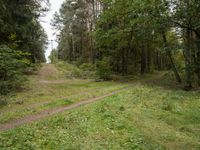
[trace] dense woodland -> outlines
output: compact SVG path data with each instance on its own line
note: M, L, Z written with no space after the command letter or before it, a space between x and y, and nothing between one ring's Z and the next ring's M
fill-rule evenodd
M40 24L40 19L48 9L48 1L42 0L0 0L0 94L6 94L10 91L15 90L22 84L25 79L23 75L31 68L33 68L36 64L47 61L45 59L44 53L46 49L47 40L47 36L44 30Z
M59 59L70 62L78 62L78 64L87 63L93 63L98 67L98 62L106 64L111 67L111 71L118 74L126 75L142 73L140 74L150 73L156 70L172 70L175 78L179 83L184 83L186 91L192 89L193 84L200 85L200 24L199 20L200 14L200 2L196 0L117 0L66 0L59 12L55 14L52 24L57 31L60 31L58 38L59 45L57 49L54 53Z

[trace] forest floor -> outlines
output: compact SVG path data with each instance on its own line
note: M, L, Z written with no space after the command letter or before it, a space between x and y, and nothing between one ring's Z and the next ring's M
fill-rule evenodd
M23 91L9 97L8 105L0 107L0 149L99 149L111 149L115 150L130 149L186 149L200 149L200 95L199 91L186 92L177 87L174 83L164 79L163 73L147 75L140 78L136 77L128 82L122 81L95 82L91 79L66 79L64 71L51 64L46 64L41 68L37 74L30 77L30 81Z

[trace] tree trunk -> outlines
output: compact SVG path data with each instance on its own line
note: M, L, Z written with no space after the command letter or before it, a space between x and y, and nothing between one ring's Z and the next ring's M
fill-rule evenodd
M186 82L184 88L186 90L191 90L192 88L192 76L191 63L191 59L190 44L190 30L187 30L186 36L187 42L185 50L185 58L186 56L185 63L186 68L185 66L186 79Z
M197 57L196 68L196 72L198 80L198 84L200 87L200 45L199 41L200 43L200 38L198 35L197 38L197 42L196 40L197 48Z
M182 81L177 69L175 64L174 59L172 55L171 51L167 50L167 52L166 53L169 58L170 64L173 71L176 79L177 81L177 82L181 83ZM166 36L164 31L162 31L163 40L165 47L168 47L168 44Z
M146 55L144 43L142 43L141 52L141 74L144 74L146 71Z
M151 60L152 62L151 57L151 52L150 47L148 42L147 47L147 70L149 74L151 71Z
M128 73L128 59L129 53L129 49L126 49L125 58L125 71L127 75Z
M126 71L128 71L127 66L127 57L126 59L127 54L127 50L125 49L123 49L122 58L122 73L123 75L127 75L128 72Z
M188 28L186 30L186 46L184 50L185 50L185 68L186 82L184 88L186 90L191 90L192 88L192 70L191 66L192 68L191 63L191 39L190 35L191 36L190 26L191 22L190 21L192 20L187 20L188 22ZM190 1L186 1L187 6L186 7L186 12L189 19L189 11L190 5Z
M177 82L181 83L182 81L180 76L175 65L173 56L172 55L170 51L167 51L167 55L168 55L171 66L174 73L175 77L177 81Z

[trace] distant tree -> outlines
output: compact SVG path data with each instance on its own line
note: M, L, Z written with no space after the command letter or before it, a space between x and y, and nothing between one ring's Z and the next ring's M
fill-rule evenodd
M47 61L45 59L44 52L46 48L47 40L47 36L39 21L40 17L47 11L47 7L44 7L44 3L48 5L48 0L22 0L18 1L14 0L0 0L0 94L7 94L12 91L19 88L22 84L25 79L24 76L25 68L32 66L29 64L33 63L34 64L43 62Z
M172 17L173 17L173 22L175 27L177 27L181 29L184 49L183 53L185 60L185 89L189 91L192 87L192 78L195 72L196 76L197 74L198 82L199 86L200 84L200 60L200 49L199 45L200 33L200 24L199 20L200 14L199 12L200 8L200 2L197 0L189 0L191 1L183 0L174 1L176 0L172 1L173 8L174 6L173 12L175 12Z
M39 22L39 18L48 9L42 6L42 3L47 3L47 1L45 0L22 0L18 1L12 0L9 1L5 0L1 0L0 11L1 11L0 18L0 23L1 27L0 32L0 45L3 44L12 44L10 40L9 39L10 35L15 34L17 43L19 48L20 49L25 52L29 52L31 54L29 59L34 63L39 62L44 62L45 60L44 54L47 37Z
M186 90L191 90L193 82L200 84L200 24L199 20L200 16L200 4L199 0L170 0L155 0L157 1L149 0L120 0L116 1L110 0L77 0L66 0L62 6L59 13L56 13L52 23L55 28L60 31L58 40L59 44L58 49L58 58L67 61L77 61L80 63L89 62L93 63L104 60L104 58L108 58L109 60L108 64L113 72L125 75L138 73L143 74L152 72L155 70L172 70L174 74L176 81L180 83L184 81ZM176 56L181 55L185 63ZM184 75L180 72L185 69ZM180 62L182 67L180 69Z
M96 57L96 53L94 45L94 41L91 35L95 28L97 18L99 17L100 12L102 8L100 2L97 0L85 0L73 1L66 0L63 4L61 8L59 13L55 13L54 18L52 22L52 24L55 28L55 29L60 31L60 35L59 33L58 37L59 44L58 49L58 55L60 59L71 61L77 61L77 60L85 62L93 62L94 64Z
M57 49L53 49L51 52L50 56L49 54L49 59L52 64L56 63L58 60L58 53Z

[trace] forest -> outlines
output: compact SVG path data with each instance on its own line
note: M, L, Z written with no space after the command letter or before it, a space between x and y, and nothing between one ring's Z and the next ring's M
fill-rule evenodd
M189 1L185 0L174 0L170 1L164 0L121 0L117 1L109 0L105 1L91 0L81 0L79 1L66 1L62 6L59 13L55 13L52 25L61 32L58 37L59 46L55 54L60 60L71 62L76 62L79 64L86 63L90 63L94 64L99 61L108 65L113 73L121 74L122 75L151 73L155 70L172 70L176 81L179 83L183 82L185 90L192 90L193 84L200 85L200 47L199 43L200 37L199 9L199 4L198 0L193 0Z
M66 150L146 150L156 149L161 150L200 150L200 0L64 0L58 11L55 11L46 23L43 19L53 12L52 10L56 4L56 0L0 0L0 149L5 150L14 149L19 150L23 149ZM52 37L44 26L44 23L51 25ZM57 43L54 48L53 42ZM56 40L51 39L55 36Z
M40 24L38 19L46 10L47 12L47 8L42 8L40 0L36 1L32 0L22 0L18 1L14 0L9 1L5 0L0 0L0 43L0 94L4 95L15 89L20 87L24 79L23 76L26 71L28 74L28 68L32 68L34 64L38 64L46 61L44 54L47 42L47 36Z

